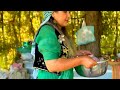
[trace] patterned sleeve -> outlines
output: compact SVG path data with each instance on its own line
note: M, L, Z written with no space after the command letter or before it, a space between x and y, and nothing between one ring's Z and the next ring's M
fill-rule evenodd
M36 42L38 45L39 52L43 55L44 59L45 60L49 60L58 59L60 57L61 51L61 47L59 42L58 41L57 37L55 33L55 30L52 26L46 25L42 27L36 39Z

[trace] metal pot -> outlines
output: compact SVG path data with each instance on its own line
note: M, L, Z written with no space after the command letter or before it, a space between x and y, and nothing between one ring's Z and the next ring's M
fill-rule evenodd
M99 60L101 61L97 61L97 65L92 67L92 68L89 69L84 66L81 66L81 69L85 77L97 77L105 74L107 70L108 64L108 60Z

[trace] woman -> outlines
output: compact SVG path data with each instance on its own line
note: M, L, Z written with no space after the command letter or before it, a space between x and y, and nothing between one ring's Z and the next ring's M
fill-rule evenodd
M96 65L97 64L93 59L86 55L82 55L81 57L81 54L91 54L90 52L86 51L80 51L76 52L71 45L68 38L64 35L63 30L64 27L67 26L68 21L70 17L69 11L44 11L44 21L43 21L39 30L35 38L35 44L36 42L35 49L35 58L34 67L38 68L38 73L37 78L40 79L73 79L74 75L73 70L73 68L79 66L79 65L83 65L88 68L90 68Z

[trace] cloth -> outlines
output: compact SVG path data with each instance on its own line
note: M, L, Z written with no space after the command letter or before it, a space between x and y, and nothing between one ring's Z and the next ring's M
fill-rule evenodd
M42 27L37 37L36 38L35 42L38 44L39 52L41 52L44 58L44 60L51 60L60 58L62 48L61 50L61 46L58 40L58 36L55 34L55 30L52 26L46 25ZM53 73L43 70L40 70L39 68L38 75L38 79L73 79L73 68L62 72L61 71L61 75L59 77L57 74Z
M44 17L43 22L42 20L41 26L44 25L48 20L49 22L49 20L52 15L53 11L44 11L43 13Z
M41 24L40 23L40 27L44 25L45 23L49 21L51 16L52 16L53 11L43 11L43 17L44 17ZM39 32L36 32L34 39L35 42L36 34ZM34 45L34 41L33 43ZM38 29L38 31L39 31L39 30Z

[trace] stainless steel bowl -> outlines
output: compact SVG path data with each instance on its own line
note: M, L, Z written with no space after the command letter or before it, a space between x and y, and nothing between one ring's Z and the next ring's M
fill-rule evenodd
M107 70L108 64L108 60L101 60L103 61L98 61L96 66L93 66L93 67L89 69L84 66L81 66L81 70L83 70L80 72L83 72L83 76L88 77L97 77L105 74Z

